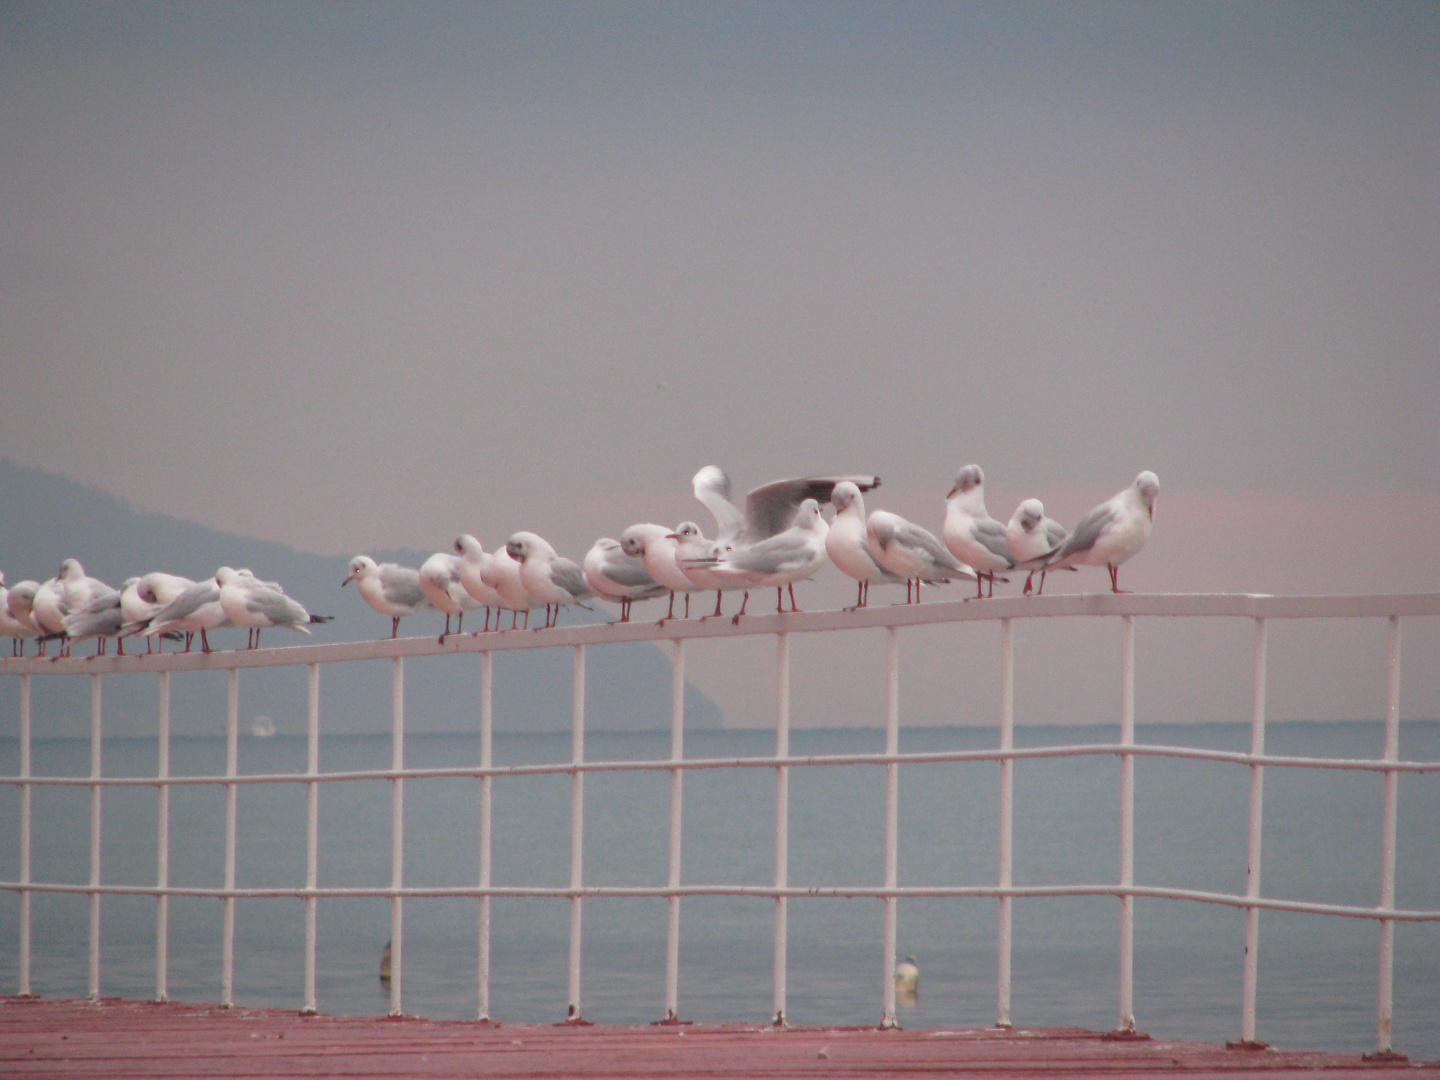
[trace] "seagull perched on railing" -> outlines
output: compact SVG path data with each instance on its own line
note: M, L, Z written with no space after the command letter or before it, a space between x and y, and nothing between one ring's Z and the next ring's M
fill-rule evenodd
M1006 541L1008 550L1016 563L1021 563L1056 548L1066 540L1068 533L1062 525L1045 514L1043 503L1038 498L1029 498L1019 504L1006 527ZM1035 571L1031 569L1021 595L1028 595L1031 591ZM1043 568L1037 595L1043 594L1043 586L1047 570Z
M560 608L577 604L584 607L583 601L594 594L586 582L582 568L572 560L560 556L550 543L533 532L522 531L512 535L506 543L506 553L520 565L520 577L525 589L533 600L544 604L546 608L545 629L557 624Z
M20 581L11 589L6 589L4 574L0 571L0 633L12 638L12 656L18 657L23 655L23 644L25 639L36 636L37 631L28 619L29 601L39 584L33 581ZM22 604L27 617L22 619L16 610L12 610L11 603L12 593L17 610Z
M482 603L470 595L465 586L461 572L461 557L447 552L437 552L428 557L418 570L419 586L431 605L445 614L445 627L439 637L439 643L443 644L450 632L450 621L452 614L459 617L458 630L463 632L463 619L465 611L478 609Z
M621 606L620 622L629 622L631 605L635 601L661 596L667 592L664 586L657 584L646 569L641 558L627 554L617 540L609 537L597 538L583 560L583 571L586 582L596 595L603 599Z
M93 637L97 642L95 656L104 655L106 638L117 637L117 654L124 655L123 642L118 638L125 619L121 604L121 591L100 592L81 608L70 611L64 616L62 633L45 635L41 640L59 637L62 641L62 655L67 655L73 642ZM133 578L126 581L126 587L139 579Z
M233 568L221 567L215 577L193 583L144 623L128 623L122 629L122 634L142 633L148 636L164 635L171 631L180 631L185 633L185 651L189 652L195 632L200 633L203 652L211 652L207 630L229 625L229 619L220 603L220 577L228 572L234 574Z
M310 635L309 625L332 622L333 616L311 615L300 603L284 593L277 583L260 581L246 571L237 571L223 568L216 576L220 586L220 605L232 624L247 629L247 650L258 647L261 629L268 627L281 627Z
M858 582L856 610L868 604L868 588L871 583L908 584L905 579L881 567L870 551L863 497L857 484L847 480L836 485L830 499L837 512L826 535L826 551L831 562L844 573Z
M428 606L428 602L420 586L418 570L393 563L377 564L370 556L358 555L349 563L349 575L342 583L342 588L354 579L363 599L376 611L392 618L392 639L397 637L400 620Z
M828 559L825 542L828 526L820 514L818 502L811 497L802 501L793 523L784 531L754 543L739 547L709 559L696 560L695 565L712 569L715 573L743 581L752 587L777 587L777 613L784 613L784 596L788 589L792 612L797 611L793 590L794 582L811 577ZM731 619L737 625L748 604L748 588L740 609Z
M494 588L484 582L485 574L494 556L486 552L480 542L471 534L466 533L456 538L454 548L459 558L459 570L461 583L470 596L486 609L484 632L490 630L491 608L496 610L496 629L498 630L498 611L503 605L502 597Z
M1080 565L1105 566L1109 573L1113 592L1123 592L1118 587L1118 567L1142 548L1153 527L1153 509L1160 485L1156 474L1148 470L1140 473L1129 487L1093 509L1082 519L1064 542L1051 550L1020 565L1025 569L1053 569Z
M969 464L961 468L947 497L946 514L942 530L942 536L949 551L961 562L971 567L977 575L977 599L985 595L981 587L986 578L989 582L989 595L993 597L995 574L1012 568L1014 564L1006 543L1005 526L989 514L984 502L984 473L978 464Z
M500 596L502 608L512 612L512 630L519 625L519 612L525 612L525 626L528 630L529 611L539 602L532 598L522 580L520 564L503 547L494 553L486 566L482 568L482 580ZM499 620L497 615L497 630Z
M713 541L705 536L697 523L687 521L681 523L670 536L675 542L674 558L681 572L698 589L716 592L716 608L712 614L701 620L722 616L723 592L747 588L747 581L719 573L707 565L735 548L733 543Z
M880 567L907 580L907 604L912 602L909 581L914 583L914 603L920 602L920 584L942 584L958 578L977 580L977 575L970 568L957 560L931 532L890 511L877 510L871 513L867 521L867 539L872 555Z
M689 615L689 593L700 588L678 563L678 540L676 534L664 526L653 523L638 523L628 527L620 534L619 541L625 554L641 559L647 572L655 582L670 592L670 603L666 616L661 619L661 623L674 617L674 603L677 592L686 595L685 618Z

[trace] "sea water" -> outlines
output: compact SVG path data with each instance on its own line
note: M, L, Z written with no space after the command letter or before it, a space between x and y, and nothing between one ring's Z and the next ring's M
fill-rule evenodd
M1368 920L1261 912L1257 1035L1278 1046L1361 1052L1375 1046L1378 923ZM1379 901L1382 775L1271 766L1264 775L1263 896L1367 907ZM1134 1007L1138 1027L1160 1038L1238 1039L1245 931L1242 910L1187 901L1136 899ZM1245 893L1249 769L1242 765L1140 756L1136 759L1135 878L1138 884ZM1011 1020L1019 1027L1076 1026L1105 1031L1117 1026L1119 903L1113 896L1015 899ZM1106 755L1016 762L1013 879L1018 885L1114 883L1119 875L1119 759ZM998 765L991 761L903 765L899 771L899 884L992 886L997 875ZM800 897L789 900L787 1020L797 1024L874 1025L882 1015L882 905L879 900ZM996 1019L997 901L918 898L898 901L898 957L914 956L922 972L917 1000L899 1007L899 1023L912 1029L988 1026ZM682 901L678 1009L683 1020L766 1022L772 1017L773 900L765 897L687 897ZM791 886L883 885L884 768L850 764L790 769L788 875ZM766 886L774 876L775 769L689 770L684 777L682 882ZM647 1023L664 1015L666 901L662 898L587 898L583 903L582 1016L600 1023ZM585 775L584 883L654 887L667 881L669 773L633 771ZM570 903L562 897L493 899L491 1013L500 1021L549 1022L566 1015ZM404 900L404 1012L437 1018L475 1018L477 1006L477 901L466 897ZM571 777L558 775L496 778L493 787L493 880L496 885L565 887L569 881ZM470 777L407 780L404 784L405 884L471 887L478 879L478 782ZM391 921L386 898L329 898L318 901L317 998L322 1013L384 1014L390 998L378 972ZM329 887L390 885L390 782L364 779L319 785L319 884ZM234 997L237 1005L297 1008L303 1003L304 903L290 897L236 901ZM306 793L303 783L238 786L237 884L242 888L304 886ZM1396 924L1394 1046L1417 1059L1440 1057L1440 924ZM1397 907L1440 909L1440 775L1400 776ZM88 897L33 893L33 990L47 996L83 996L87 990ZM175 786L170 793L170 884L214 888L223 884L225 794L219 786ZM102 900L101 994L141 999L155 995L156 900L110 895ZM32 881L85 884L89 875L89 787L34 787ZM220 991L222 903L210 897L170 899L168 991L172 1000L217 1001ZM107 884L154 885L158 792L147 786L104 789L102 880ZM1375 759L1384 747L1380 723L1274 723L1266 729L1269 754ZM1138 742L1246 751L1250 733L1243 725L1141 725ZM323 736L321 772L389 768L389 737ZM584 742L588 761L668 759L669 732L595 733ZM242 737L240 773L304 773L305 739ZM687 732L688 758L728 758L774 754L773 731ZM478 737L422 735L406 739L405 765L416 769L478 762ZM497 765L568 761L570 734L496 734ZM882 752L881 730L793 730L794 755ZM900 737L905 752L994 748L994 729L911 728ZM175 737L170 750L173 776L222 775L224 739ZM89 775L88 741L48 739L34 742L35 775ZM103 749L106 776L155 775L155 739L107 739ZM18 895L0 891L0 992L17 990ZM19 789L0 785L0 879L18 880ZM1116 727L1020 727L1018 746L1117 742ZM1440 762L1440 722L1406 722L1401 757ZM0 775L18 775L18 743L0 739Z

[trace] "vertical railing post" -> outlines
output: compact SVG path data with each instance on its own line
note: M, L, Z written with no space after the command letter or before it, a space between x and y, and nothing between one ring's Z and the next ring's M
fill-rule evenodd
M1121 753L1120 861L1121 911L1120 916L1118 1033L1133 1033L1136 1029L1133 1005L1134 896L1128 890L1134 885L1134 754ZM1134 616L1122 616L1121 668L1122 672L1121 744L1125 748L1135 744L1135 701Z
M478 1021L490 1021L491 897L483 891L478 898L478 954L477 959ZM492 775L481 775L479 793L478 884L481 890L490 889L492 881ZM493 652L486 650L480 654L481 667L480 714L480 765L483 770L493 768Z
M1006 1029L1011 1027L1012 956L1013 928L1012 897L1002 892L999 902L997 941L997 1002L996 1027ZM1004 891L1013 885L1013 782L1014 760L1010 757L1001 757L1000 763L998 863L998 887ZM1001 620L1001 657L1000 748L1003 753L1014 749L1014 643L1013 620L1006 618Z
M403 897L399 894L404 882L404 779L396 775L391 781L391 901L390 921L391 964L389 1012L391 1016L403 1015ZM404 662L401 656L392 659L392 741L391 770L397 772L404 770Z
M314 1015L318 1008L316 979L318 899L313 893L318 887L318 807L319 785L316 779L319 771L319 664L307 664L307 756L306 775L311 778L306 783L306 874L304 982L302 1015Z
M103 754L102 745L102 676L97 673L91 675L91 755L90 816L90 883L92 890L89 895L89 998L98 1001L100 994L100 934L101 896L98 890L101 880L102 786L99 781L102 773Z
M1242 1044L1257 1045L1256 1024L1258 977L1259 908L1253 904L1245 908L1245 949L1242 997ZM1264 765L1252 763L1250 771L1247 854L1246 895L1249 900L1259 899L1261 886ZM1267 624L1262 617L1255 620L1253 694L1250 754L1255 757L1264 755L1267 685Z
M892 893L883 897L882 990L882 1028L896 1028L896 994L895 977L897 918L897 899ZM884 859L884 888L893 891L898 883L898 762L890 761L885 766ZM899 753L899 656L898 627L887 627L886 672L886 708L885 753L892 756Z
M786 895L776 893L774 909L773 951L773 1024L780 1027L786 1025L788 912ZM788 765L777 765L776 770L776 787L774 884L777 890L788 887L789 789ZM777 695L776 756L781 759L789 756L790 710L790 646L788 633L777 633Z
M225 784L224 848L224 880L222 944L221 1008L233 1007L235 900L233 892L236 886L236 842L238 785L232 782ZM238 669L230 668L227 674L226 759L225 776L230 779L238 776Z
M157 889L156 906L156 981L155 1000L162 1003L168 1000L168 905L169 865L170 789L168 781L170 774L170 673L163 671L159 673L157 735L158 762L157 767Z
M665 1021L678 1022L678 974L680 931L680 897L672 893L667 898ZM683 770L677 767L670 770L669 838L667 888L678 889L681 880L682 851ZM685 640L677 637L672 644L671 731L671 761L677 764L683 760L684 732Z
M20 903L18 995L22 997L33 996L31 981L32 927L31 892L23 887L19 895ZM31 884L33 818L32 801L32 784L23 781L20 786L20 854L19 881L22 886ZM20 677L20 776L24 781L31 777L32 757L31 675L25 674Z
M1377 1008L1377 1054L1392 1055L1394 919L1385 918L1380 921ZM1398 773L1388 768L1384 774L1380 908L1391 911L1395 905L1396 847L1397 841ZM1399 715L1401 636L1400 617L1391 615L1389 619L1387 682L1384 759L1388 764L1399 761Z
M570 932L567 1022L582 1023L580 991L582 947L582 898L579 893L583 883L584 783L584 773L578 767L572 771L570 881ZM584 762L585 718L585 651L583 645L575 645L573 655L572 708L572 763L577 766Z

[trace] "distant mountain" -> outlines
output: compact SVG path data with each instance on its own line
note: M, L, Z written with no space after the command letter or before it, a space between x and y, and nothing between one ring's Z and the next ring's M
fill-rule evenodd
M89 573L117 586L129 576L158 569L200 579L221 565L248 566L260 577L278 581L312 612L335 615L334 623L313 627L315 642L365 640L388 634L390 622L367 607L353 588L341 590L349 558L306 554L273 542L236 536L163 515L140 513L108 493L0 457L0 566L10 583L54 577L64 557L78 557ZM596 730L638 730L669 726L670 664L661 649L646 642L594 647L587 651L586 720ZM566 729L570 724L571 652L568 648L496 653L494 700L496 728L511 731ZM405 668L407 729L417 732L471 731L478 725L479 659L464 655L413 661ZM389 730L389 662L328 665L321 674L321 724L326 732L379 732ZM240 683L242 728L258 717L269 717L281 733L303 731L306 703L303 668L241 673ZM33 714L36 737L86 734L89 723L89 682L82 677L34 680ZM213 734L223 729L226 678L221 673L198 673L172 678L172 728L176 734ZM155 678L147 675L108 676L103 685L106 734L153 734L156 714ZM692 686L686 686L686 726L718 728L723 720L718 706ZM17 731L18 693L14 680L0 680L0 736ZM430 611L402 623L402 633L439 633L442 616ZM372 557L418 566L426 552L371 550ZM218 630L214 644L228 648L244 642L241 630ZM266 632L265 645L302 643L305 639L276 630ZM567 611L566 621L600 621L602 615Z

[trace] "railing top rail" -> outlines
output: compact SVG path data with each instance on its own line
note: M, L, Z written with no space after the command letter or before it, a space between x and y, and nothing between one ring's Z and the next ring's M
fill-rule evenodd
M1180 617L1221 617L1283 619L1440 616L1440 593L1314 596L1280 596L1257 594L1122 594L1100 593L874 606L861 609L746 615L736 626L729 617L600 623L540 629L453 634L443 643L430 636L263 649L115 656L30 657L0 659L0 674L107 674L124 672L222 670L355 661L641 641L647 642L911 626L1021 618L1107 616Z

